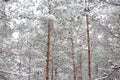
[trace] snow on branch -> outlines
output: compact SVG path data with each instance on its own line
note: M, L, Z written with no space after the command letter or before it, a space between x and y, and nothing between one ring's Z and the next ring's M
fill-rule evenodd
M96 80L102 80L108 78L106 77L103 77L95 79Z
M109 78L113 73L118 71L120 69L120 65L114 65L112 69L109 74L108 74L104 77L98 78L94 80L103 80Z
M119 2L109 1L109 2L105 0L104 1L105 3L115 6L120 6L120 3Z
M6 71L0 70L0 74L4 74L4 75L8 74L20 76L25 76L34 75L32 74L28 74L24 73L18 74L20 73L10 71Z
M56 20L55 16L51 14L46 14L48 15L44 15L41 17L52 20Z
M106 71L110 71L112 69L110 69L98 68L100 70Z
M59 6L54 9L61 10L66 10L68 8L65 6Z

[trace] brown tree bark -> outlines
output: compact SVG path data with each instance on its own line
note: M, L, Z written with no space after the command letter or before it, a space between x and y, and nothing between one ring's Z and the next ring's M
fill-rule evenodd
M89 79L87 80L91 80L91 52L90 48L91 50L90 45L90 39L89 26L88 18L88 14L86 14L86 20L87 32L87 36L88 48L88 77Z
M47 53L46 58L47 56L46 63L46 80L49 80L49 63L50 59L49 61L50 53L50 20L48 23L48 38L47 49Z
M89 22L88 9L88 0L85 0L85 9L87 10L86 13L86 17L85 15L86 19L86 23L87 33L87 42L88 46L87 44L88 48L88 80L91 80L91 52L90 48L91 50L90 43L90 37L89 26Z
M49 66L50 58L49 60L50 56L50 38L51 26L51 22L52 21L48 20L48 37L47 35L48 39L47 44L47 48L46 59L47 57L46 62L46 80L49 80ZM51 14L51 6L49 4L49 14Z
M72 36L71 40L72 48L72 57L73 69L73 80L76 80L76 68L75 59L74 55L75 56L74 46L73 33L73 27L72 30Z

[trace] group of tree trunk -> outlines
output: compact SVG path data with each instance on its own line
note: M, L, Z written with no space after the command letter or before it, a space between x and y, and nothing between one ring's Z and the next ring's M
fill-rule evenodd
M88 50L88 80L91 80L91 56L90 53L91 55L90 51L91 47L90 49L90 40L89 25L89 15L87 11L86 16L86 30L87 36ZM46 58L47 56L46 63L46 80L49 80L50 75L49 74L50 70L49 72L49 66L50 62L49 57L50 59L50 44L51 46L50 41L51 27L51 22L52 21L48 20L48 35L47 39L48 37L47 45L47 49ZM71 47L72 51L71 54L72 52L72 57L73 71L73 80L76 80L77 75L76 70L77 70L76 67L75 58L74 43L73 28L73 26L71 26L71 34L72 32L71 39ZM82 53L80 53L80 61L81 59L80 64L80 68L79 66L80 70L80 79L83 80L82 77ZM49 15L50 15L52 10L51 11L51 6L52 5L48 4L49 6L48 7L49 11ZM89 7L88 6L88 2L89 1L85 0L85 8ZM55 69L55 75L57 75L57 71ZM53 72L52 73L52 76L51 76L53 80ZM53 71L53 67L52 70ZM55 80L57 80L56 78Z

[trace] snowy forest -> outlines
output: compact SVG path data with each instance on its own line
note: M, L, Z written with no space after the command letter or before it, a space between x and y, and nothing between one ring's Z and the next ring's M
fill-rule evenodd
M120 0L0 0L0 80L120 80Z

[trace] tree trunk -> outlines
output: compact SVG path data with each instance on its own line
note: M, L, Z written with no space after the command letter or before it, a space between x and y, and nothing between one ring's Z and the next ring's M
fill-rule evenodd
M80 49L80 80L82 80L82 53L81 49ZM80 42L80 48L81 48L81 44Z
M48 20L48 37L47 35L48 39L47 44L47 48L46 59L47 57L46 62L46 80L49 80L49 65L50 59L49 61L50 53L50 38L51 26L51 22L52 21ZM51 6L49 4L49 14L51 14Z
M75 59L74 55L75 56L74 46L73 33L73 27L72 30L72 36L71 40L72 48L72 56L73 68L73 80L76 80L76 68Z
M88 0L85 0L85 4L86 14L86 21L87 33L87 38L88 50L88 80L91 80L91 55L90 52L91 54L90 48L91 50L90 45L90 39L89 26L89 20L88 16L89 18L88 13L89 9L88 8Z
M89 79L87 80L91 80L91 60L90 47L90 39L89 28L88 24L89 26L88 18L88 14L86 14L86 20L87 32L87 36L88 48L88 77Z

